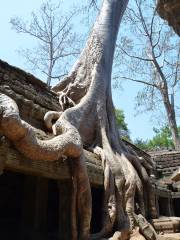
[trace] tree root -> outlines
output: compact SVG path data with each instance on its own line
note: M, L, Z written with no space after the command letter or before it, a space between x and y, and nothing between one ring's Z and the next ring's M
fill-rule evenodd
M45 122L49 129L54 126L54 130L56 134L62 134L52 139L43 141L36 138L34 130L32 126L20 119L18 108L15 102L9 97L4 94L0 93L0 130L3 135L13 142L13 143L18 150L27 157L33 160L55 161L61 159L64 155L72 159L72 161L76 162L75 167L72 168L74 177L73 182L74 183L73 187L74 191L72 197L72 227L73 231L72 236L72 240L85 240L89 239L90 224L91 216L91 199L90 186L86 168L81 139L77 129L73 125L63 118L61 118L61 113L51 112L45 116ZM79 229L77 229L76 219L77 219L75 207L76 206L78 210L78 221ZM58 119L54 125L51 121L58 118Z
M24 121L20 119L18 108L15 102L9 97L4 94L0 93L0 127L2 134L12 141L18 150L26 156L34 160L41 160L52 161L59 160L63 155L78 158L82 153L82 146L81 139L77 130L74 126L64 119L63 120L59 119L58 120L55 125L56 130L63 134L58 136L52 139L43 141L36 138L33 127Z
M100 232L91 236L91 239L102 239L113 233L114 225L118 226L119 231L109 239L129 239L130 234L132 233L137 226L134 216L135 208L134 210L135 202L134 203L136 191L138 195L138 203L140 207L141 212L144 216L145 210L143 194L143 185L142 181L150 186L149 177L144 167L138 162L138 158L134 155L127 154L120 154L116 152L116 154L111 153L111 158L112 158L112 154L116 162L116 171L114 171L112 175L110 160L112 164L112 159L107 159L110 153L105 150L97 146L94 150L95 153L101 156L104 168L104 185L105 195L104 202L105 204L104 209L106 210L103 221L103 226ZM154 199L152 194L150 203L154 206ZM121 173L121 179L118 173L118 168ZM122 238L122 232L126 232ZM135 167L130 163L133 162ZM113 195L113 201L111 200Z

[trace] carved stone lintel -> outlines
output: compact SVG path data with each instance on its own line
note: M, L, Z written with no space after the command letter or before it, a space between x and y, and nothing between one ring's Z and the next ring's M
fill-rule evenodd
M0 145L0 169L2 173L4 169L9 170L15 172L19 172L25 174L44 177L46 178L58 180L65 180L70 179L70 175L69 168L67 162L62 160L53 162L43 161L34 161L27 158L17 151L11 143L3 138L1 138ZM92 185L103 185L103 170L101 164L101 162L96 155L92 153L85 150L84 150L86 161L89 178Z

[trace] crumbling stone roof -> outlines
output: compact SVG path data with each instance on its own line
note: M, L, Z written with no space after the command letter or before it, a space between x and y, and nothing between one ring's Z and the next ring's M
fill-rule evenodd
M160 150L159 151L149 152L150 155L155 164L157 174L156 178L157 177L154 181L154 185L156 194L162 197L168 198L166 197L175 198L180 198L180 189L178 184L175 184L173 180L172 181L172 176L177 170L180 166L180 151Z
M0 74L1 80L2 82L2 77L6 79L6 78L8 79L9 77L13 78L17 78L19 77L30 84L35 85L33 86L39 87L43 89L47 89L47 85L44 82L37 78L33 75L15 66L13 66L4 61L0 59ZM5 74L9 73L8 74L8 75Z
M136 152L136 153L139 157L143 157L145 159L149 162L151 158L151 155L148 153L139 148L132 143L124 139L121 140L125 143L126 147L127 146L132 149L132 150Z
M58 95L48 89L46 84L35 77L31 74L27 73L19 68L12 66L5 62L0 59L0 91L4 93L16 101L17 105L19 106L20 114L23 120L27 121L29 123L33 126L42 130L44 130L44 125L43 118L45 113L50 110L58 111L59 108Z
M178 169L178 170L175 171L171 177L171 180L177 182L179 182L180 184L180 165Z
M168 176L170 175L180 167L180 151L172 151L165 150L161 151L155 151L150 153L152 158L154 161L156 165L156 169L160 174L164 176Z

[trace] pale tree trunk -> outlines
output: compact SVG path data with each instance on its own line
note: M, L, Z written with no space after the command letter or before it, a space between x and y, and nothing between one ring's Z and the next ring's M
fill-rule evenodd
M53 65L52 60L51 60L48 67L48 71L47 82L48 87L50 87L52 78L52 73Z
M109 239L108 236L113 236L113 230L117 231L113 239L129 239L129 235L138 224L135 220L135 204L139 206L142 214L148 211L154 218L156 214L154 198L154 194L149 177L153 166L152 162L138 157L134 151L129 147L125 146L119 139L118 130L115 123L115 115L111 93L111 75L115 44L120 22L128 2L128 0L104 0L101 9L85 47L79 59L70 74L53 89L59 94L59 101L63 112L50 112L45 115L45 122L48 129L52 130L56 136L51 140L45 141L41 141L36 138L31 126L21 120L14 102L6 96L1 94L2 105L0 113L0 129L3 134L12 141L21 152L32 159L57 160L63 155L72 158L73 191L72 206L72 240L88 240L89 236L91 216L91 203L90 188L82 150L83 146L101 156L104 172L104 204L103 223L101 231L90 238L95 239ZM144 203L144 199L149 199L148 204ZM52 120L56 120L55 124L52 124Z
M52 30L53 32L52 27L53 29L52 25L52 21L51 19L50 29L49 44L49 63L48 70L47 83L48 87L50 87L52 78L52 74L53 66L54 65L53 62L54 61L53 58L53 34Z
M172 135L173 142L176 150L180 149L180 137L178 131L176 120L176 118L174 106L174 95L170 95L173 96L173 102L170 102L169 98L169 94L168 89L167 80L160 66L157 61L156 56L155 58L154 48L152 48L152 52L153 64L155 68L159 74L160 79L160 83L158 87L159 92L160 91L163 101L163 102L166 112L168 118L168 122ZM152 46L152 43L151 44Z
M180 137L178 131L178 127L177 127L175 111L174 107L173 98L171 103L170 101L167 89L163 89L162 92L163 101L166 111L168 119L169 126L171 131L172 135L173 142L176 150L179 150L180 148Z

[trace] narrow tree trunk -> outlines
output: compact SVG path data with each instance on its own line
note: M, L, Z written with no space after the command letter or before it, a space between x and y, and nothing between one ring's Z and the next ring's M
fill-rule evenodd
M174 111L174 106L173 101L171 104L170 102L168 92L163 90L162 93L163 101L166 111L168 119L169 126L171 131L172 135L173 142L176 150L179 150L180 148L180 137L178 131L176 120L175 109Z
M51 60L48 68L47 84L47 85L49 88L51 84L52 74L52 67L53 69L52 65L52 61Z
M53 30L52 23L52 19L49 21L51 21L50 28L49 44L49 62L48 71L47 75L48 73L47 79L47 83L48 87L50 87L52 78L53 64L54 66L53 61L54 61L53 58L53 35L52 28Z
M158 89L160 91L163 101L167 115L168 119L168 123L172 134L172 138L176 149L180 149L180 137L178 131L176 120L174 105L174 98L172 103L170 103L169 96L167 81L166 77L163 72L159 64L155 55L155 51L153 45L152 39L150 37L150 44L151 42L153 64L156 70L159 75L159 81L160 83Z

